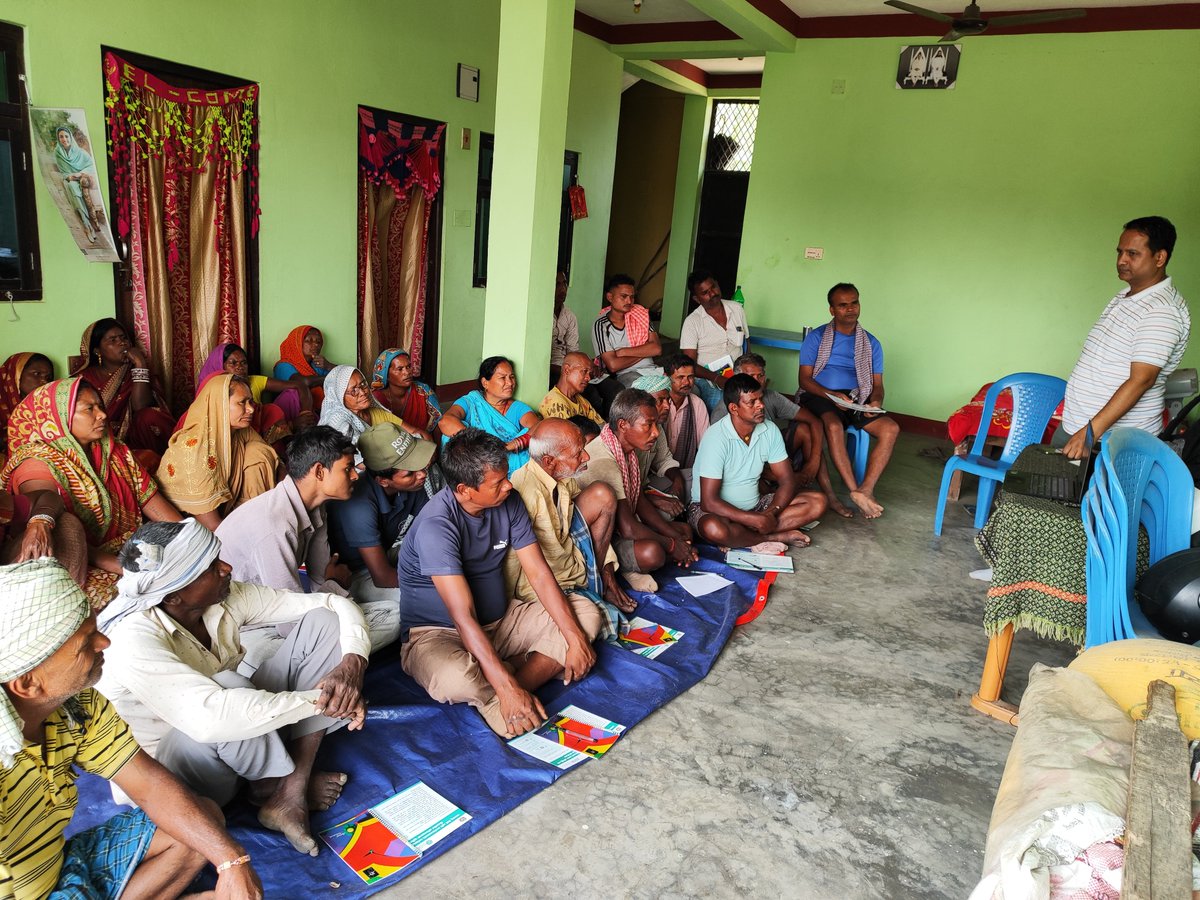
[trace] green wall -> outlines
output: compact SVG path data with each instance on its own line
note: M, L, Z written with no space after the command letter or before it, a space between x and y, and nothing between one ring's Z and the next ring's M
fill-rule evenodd
M274 363L278 344L293 325L308 321L325 331L329 357L346 361L354 358L356 297L356 108L363 104L449 122L445 165L440 380L454 382L474 375L482 340L484 292L471 286L478 133L492 130L495 106L499 4L491 0L445 0L434 7L411 0L288 0L179 2L175 0L124 0L118 10L73 0L53 4L29 1L5 6L0 16L26 28L26 65L36 105L84 107L94 139L104 133L99 47L103 44L258 81L261 85L261 340L265 365ZM86 324L114 310L111 265L84 263L39 180L36 186L45 301L16 305L20 321L0 327L0 360L19 350L40 349L62 366ZM593 218L576 229L575 259L604 257L621 63L593 39L576 35L576 73L604 75L572 89L571 149L581 150L581 174L595 179L588 196ZM481 68L480 101L476 103L455 98L456 65L460 62ZM472 129L472 150L459 150L460 131ZM101 177L108 200L105 160L98 159ZM599 284L594 271L577 276Z
M751 325L793 329L827 321L826 289L838 281L854 281L862 292L863 324L885 344L887 405L898 412L943 420L986 382L1020 369L1068 375L1091 323L1122 285L1114 275L1114 250L1122 222L1138 215L1163 214L1175 222L1181 236L1169 271L1195 310L1200 299L1200 84L1195 77L1200 31L989 37L965 40L956 90L901 92L893 87L899 49L912 39L802 40L795 54L768 55L739 269ZM795 354L770 353L772 379L781 390L795 387ZM1183 365L1200 366L1200 339L1195 338ZM805 247L823 247L824 260L804 260ZM845 94L831 94L832 80L845 79Z

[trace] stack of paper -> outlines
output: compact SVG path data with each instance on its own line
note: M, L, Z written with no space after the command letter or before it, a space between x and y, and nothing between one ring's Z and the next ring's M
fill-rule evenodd
M794 573L793 561L790 557L755 553L742 549L732 549L727 552L726 563L732 567L747 571L775 572Z

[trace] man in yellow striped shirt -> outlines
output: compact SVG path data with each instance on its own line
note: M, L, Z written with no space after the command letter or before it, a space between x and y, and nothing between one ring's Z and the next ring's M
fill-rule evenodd
M80 896L116 898L128 890L129 895L171 899L181 895L207 860L217 867L219 895L242 898L262 898L262 888L243 848L229 836L216 806L199 799L171 774L139 749L128 728L105 699L91 688L100 677L107 640L97 629L85 595L56 560L44 558L0 568L0 721L0 900L41 900L57 890ZM78 803L73 767L114 781L142 808L127 811L66 841L63 833Z

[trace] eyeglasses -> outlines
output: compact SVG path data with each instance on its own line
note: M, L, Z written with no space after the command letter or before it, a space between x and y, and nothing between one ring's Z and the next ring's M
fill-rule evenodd
M369 393L369 386L364 382L360 382L359 384L347 388L345 393L352 394L364 395Z

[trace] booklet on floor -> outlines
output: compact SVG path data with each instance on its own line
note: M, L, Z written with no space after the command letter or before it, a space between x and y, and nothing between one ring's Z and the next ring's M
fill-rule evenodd
M730 549L726 555L726 563L732 567L746 571L752 571L794 573L793 560L787 556L754 553L744 549Z
M607 752L625 730L625 726L602 718L573 705L569 705L552 716L538 729L510 740L509 746L561 769L568 769L590 758L598 758Z
M319 836L366 884L373 884L402 870L420 858L424 851L471 819L470 815L434 791L422 782L418 781L384 801L346 820L320 832Z
M618 639L619 645L646 658L655 658L677 643L684 633L679 630L667 627L640 617L634 617L622 631Z

